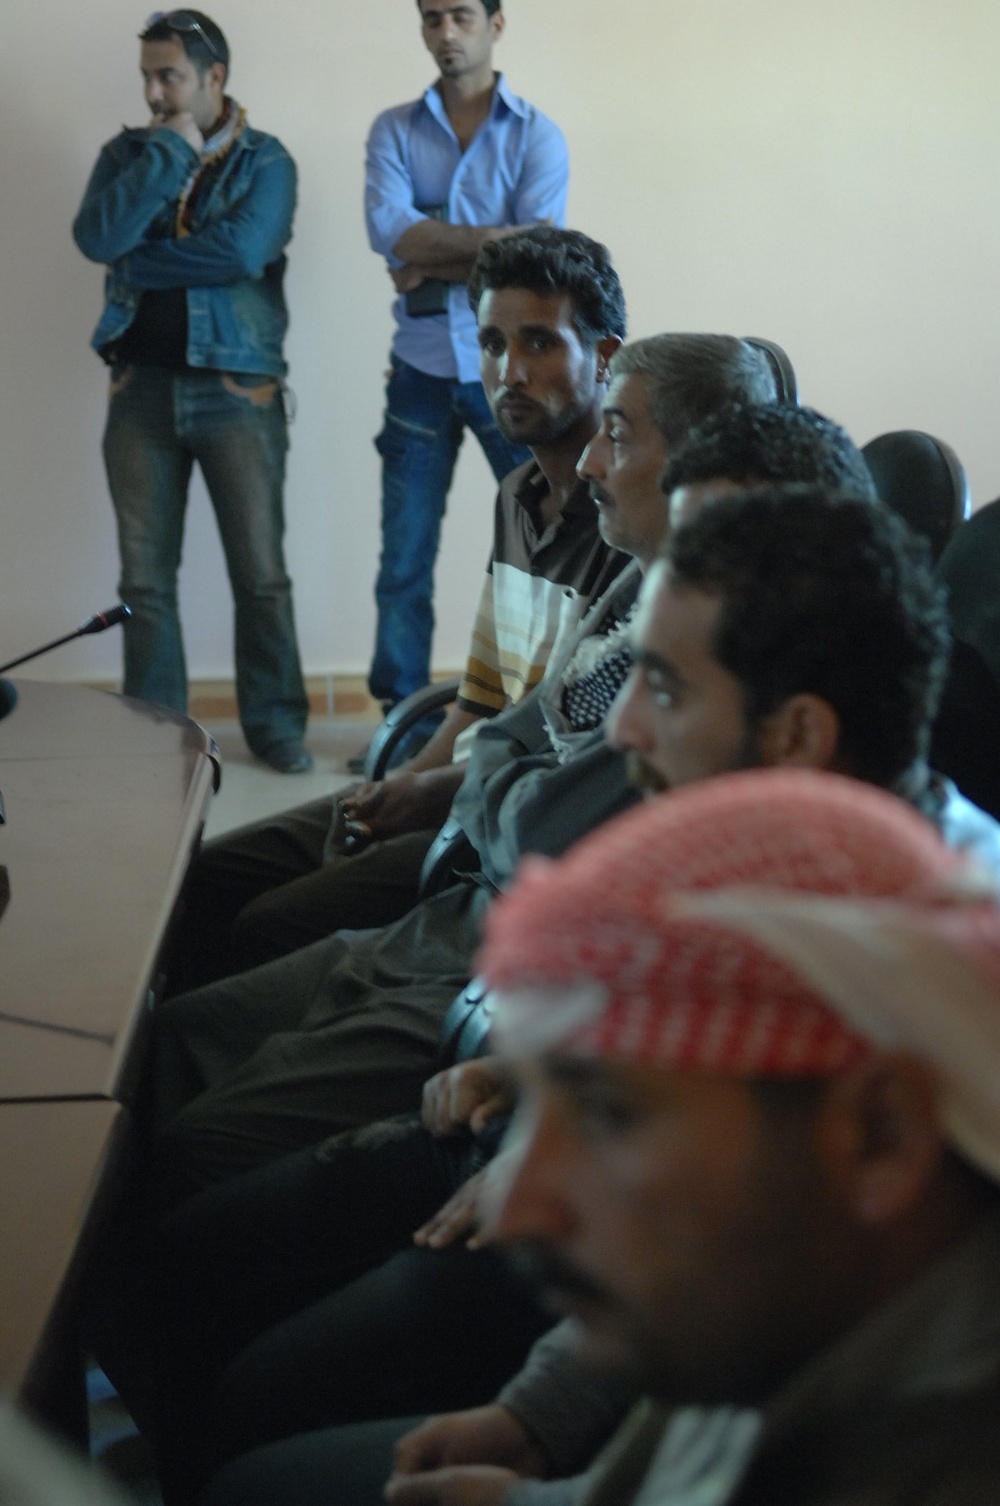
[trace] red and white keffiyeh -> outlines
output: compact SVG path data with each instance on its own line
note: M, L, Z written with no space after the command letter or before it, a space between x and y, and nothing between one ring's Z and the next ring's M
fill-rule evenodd
M926 819L898 799L852 779L800 770L769 770L727 775L656 798L601 828L558 861L531 858L488 916L480 967L498 997L493 1031L501 1048L516 1055L555 1049L760 1077L820 1076L836 1072L876 1048L907 1051L931 1061L941 1075L945 1119L954 1139L975 1160L1000 1177L1000 908L994 883L944 844Z

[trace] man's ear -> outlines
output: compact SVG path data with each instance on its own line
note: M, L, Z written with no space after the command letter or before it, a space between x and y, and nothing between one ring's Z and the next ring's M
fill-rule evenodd
M208 73L209 78L213 87L217 89L220 95L224 95L227 71L224 65L220 61L216 61L209 66Z
M608 367L611 359L624 342L618 335L609 334L598 340L595 348L597 357L597 380L602 383L608 379Z
M819 1130L822 1157L839 1200L859 1225L875 1228L906 1218L925 1194L942 1165L945 1150L938 1104L938 1087L933 1073L922 1063L906 1056L880 1055L869 1058L831 1080L822 1109Z
M763 718L760 725L759 742L761 761L764 766L770 767L782 765L825 770L837 768L838 763L840 735L839 717L828 701L812 693L798 693L788 698L774 711Z
M493 43L497 43L502 35L505 28L506 19L503 10L499 8L490 18L490 25Z

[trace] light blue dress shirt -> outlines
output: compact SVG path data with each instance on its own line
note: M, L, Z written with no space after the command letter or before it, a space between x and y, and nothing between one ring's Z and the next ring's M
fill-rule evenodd
M367 142L365 209L370 245L393 266L401 265L391 250L408 228L444 205L448 223L475 226L526 224L550 219L555 225L564 226L568 180L568 153L562 132L548 117L510 91L502 75L498 75L490 114L463 154L436 86L430 86L421 99L383 112L375 120ZM479 358L475 323L463 282L450 285L447 313L414 319L406 315L404 298L396 298L393 311L397 324L393 353L425 374L471 382L479 378Z

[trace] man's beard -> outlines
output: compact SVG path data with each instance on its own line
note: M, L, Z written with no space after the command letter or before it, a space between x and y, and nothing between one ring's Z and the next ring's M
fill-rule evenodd
M627 780L632 787L647 796L657 795L673 788L668 779L644 756L629 748L625 755ZM761 745L758 726L748 726L731 762L725 768L714 771L714 776L762 767Z
M577 411L563 410L557 414L550 413L541 405L529 399L521 399L518 406L528 410L518 421L519 426L506 424L503 406L498 406L494 416L501 433L508 443L532 447L552 444L559 440L578 423L582 415Z

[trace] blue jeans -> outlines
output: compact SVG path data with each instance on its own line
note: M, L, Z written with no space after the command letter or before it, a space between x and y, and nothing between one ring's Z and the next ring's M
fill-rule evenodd
M467 383L428 375L393 357L383 429L375 442L382 459L382 550L375 592L378 614L375 650L368 683L372 696L391 704L429 683L433 612L433 576L446 500L465 426L476 435L498 481L530 455L526 449L511 446L497 428L480 382Z
M217 520L235 603L236 692L241 724L250 749L260 754L276 742L303 736L308 710L294 626L291 585L283 560L283 493L287 432L280 389L276 379L214 372L174 372L158 367L131 366L113 369L103 449L110 491L117 518L121 563L120 594L133 611L124 633L124 694L184 711L187 703L186 670L177 603L177 582L189 481L195 460L201 468Z

